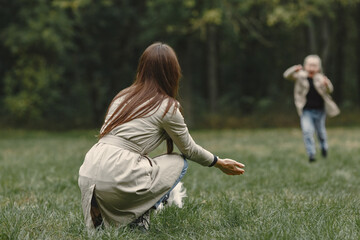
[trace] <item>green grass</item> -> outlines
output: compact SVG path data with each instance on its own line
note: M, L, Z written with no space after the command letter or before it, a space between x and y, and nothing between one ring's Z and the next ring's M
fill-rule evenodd
M77 173L86 152L95 141L95 131L79 131L60 133L51 133L36 131L4 130L0 131L0 239L241 239L360 239L360 128L337 128L328 130L330 150L328 159L324 160L319 155L315 164L308 163L299 129L193 131L193 136L198 143L220 156L237 159L246 165L246 173L242 176L228 176L213 168L202 167L194 163L190 163L188 172L183 180L188 192L184 208L169 207L156 216L152 215L150 232L145 234L125 228L110 228L99 232L92 236L87 234L84 226L80 204L80 194L77 184ZM163 145L154 155L166 150Z

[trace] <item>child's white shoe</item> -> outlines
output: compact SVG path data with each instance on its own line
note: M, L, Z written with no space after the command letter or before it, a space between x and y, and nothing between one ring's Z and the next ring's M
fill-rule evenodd
M179 182L175 187L170 193L169 197L167 200L167 205L171 206L171 205L175 204L177 207L182 208L183 206L183 198L187 196L185 187L184 187L182 182ZM161 203L156 210L156 212L157 212L161 211L164 207L164 203Z

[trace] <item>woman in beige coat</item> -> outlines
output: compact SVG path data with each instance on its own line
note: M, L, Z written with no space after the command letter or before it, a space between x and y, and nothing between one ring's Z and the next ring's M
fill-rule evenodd
M79 171L79 185L82 197L82 207L86 226L91 229L112 224L118 226L130 224L149 230L149 210L156 208L169 197L170 192L180 180L185 173L187 168L186 158L205 166L215 166L228 175L239 175L244 173L244 165L230 159L221 159L196 144L190 135L179 108L179 103L175 100L177 93L181 71L175 52L167 44L155 43L148 47L141 56L135 81L130 87L120 91L110 104L99 137L99 141L89 150ZM148 154L156 148L165 139L167 143L167 153L151 159ZM173 153L173 143L175 143L182 155Z
M316 152L313 134L316 132L321 146L321 152L323 157L326 157L328 152L327 136L325 126L326 115L333 117L339 114L339 109L329 94L333 91L333 86L330 80L324 75L322 73L321 59L316 55L308 55L304 61L304 68L300 65L296 65L291 67L284 72L284 78L295 82L294 93L294 97L295 103L300 119L304 142L309 158L309 162L314 162Z

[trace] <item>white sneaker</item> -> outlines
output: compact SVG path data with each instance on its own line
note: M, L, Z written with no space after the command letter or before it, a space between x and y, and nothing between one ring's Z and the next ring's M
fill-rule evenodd
M167 205L170 206L174 204L175 205L180 208L184 207L183 206L183 198L187 197L186 190L182 182L179 182L175 187L170 193L169 197L167 200ZM164 207L164 203L161 203L156 210L156 212L157 212L161 211Z

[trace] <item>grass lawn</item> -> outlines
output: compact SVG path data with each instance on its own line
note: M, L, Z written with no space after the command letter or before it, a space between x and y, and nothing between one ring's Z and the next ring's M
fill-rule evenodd
M246 173L242 176L228 176L213 168L202 167L190 161L188 172L183 180L188 193L184 208L169 207L156 216L152 215L150 232L146 234L126 228L111 228L101 231L94 235L88 235L84 226L80 203L80 194L77 184L78 170L85 154L95 141L95 131L80 131L60 133L51 133L38 131L0 130L0 239L170 239L360 239L360 128L335 128L328 130L330 150L329 156L325 161L318 153L317 162L310 164L307 159L302 141L300 129L233 130L215 131L193 131L192 135L198 143L219 156L237 159L246 165ZM166 150L163 145L153 156Z

